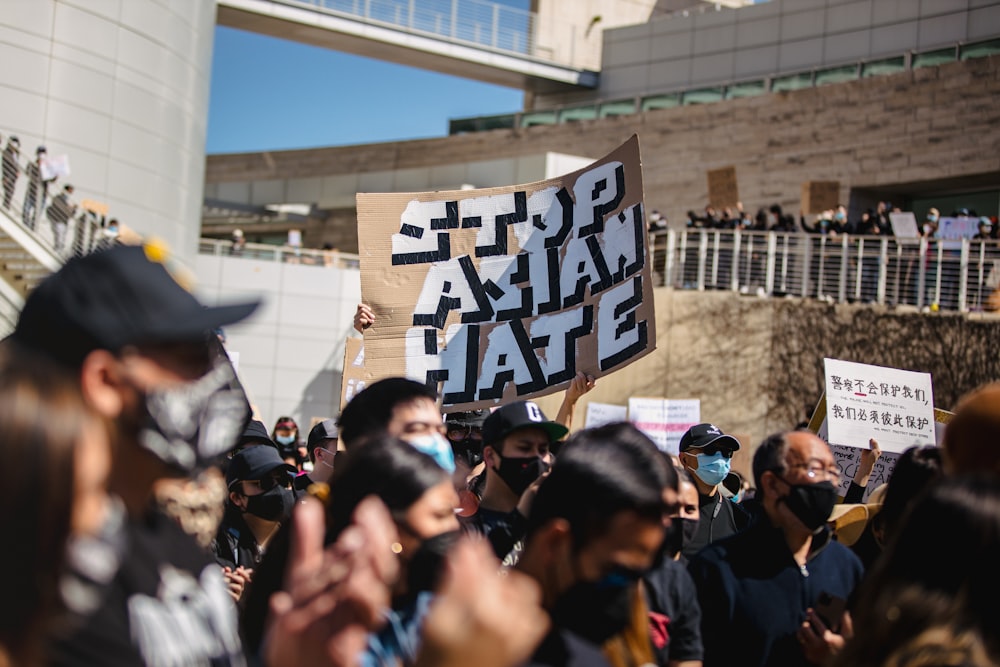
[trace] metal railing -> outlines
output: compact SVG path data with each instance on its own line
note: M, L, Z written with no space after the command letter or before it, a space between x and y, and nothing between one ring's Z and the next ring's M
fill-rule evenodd
M865 303L962 312L987 310L989 297L1000 285L1000 242L993 240L898 239L886 236L832 236L791 233L714 230L672 230L650 234L651 259L655 283L680 289L723 290L761 296L794 296L843 303Z
M409 32L430 35L440 39L551 61L537 48L536 39L537 17L534 12L482 0L277 0L290 5L304 5L336 15L361 18L368 22L379 23Z
M360 269L358 255L335 250L305 249L285 245L281 246L249 243L237 244L232 241L201 238L199 242L199 254L222 256L331 268L350 269Z
M31 161L23 159L22 155L12 156L8 155L3 161L2 174L2 199L0 203L0 210L23 231L62 262L72 256L87 254L100 247L113 244L116 235L107 229L107 218L80 206L80 193L75 190L70 199L77 207L67 218L49 210L54 200L62 192L63 184L54 180L44 183L32 168Z

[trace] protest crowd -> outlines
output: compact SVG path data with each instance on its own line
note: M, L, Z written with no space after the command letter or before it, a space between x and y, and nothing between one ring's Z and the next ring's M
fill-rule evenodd
M441 414L437 391L410 379L387 378L364 387L337 416L307 428L282 415L269 427L254 418L217 331L250 316L257 302L204 307L140 246L118 246L72 259L30 294L12 336L0 343L0 423L4 482L0 487L4 534L0 647L1 665L418 665L422 666L609 665L994 665L1000 663L1000 616L991 609L1000 589L996 566L1000 545L1000 384L981 387L961 402L941 445L904 451L887 485L862 501L880 450L877 438L860 444L861 458L844 499L837 497L840 473L829 445L810 431L790 429L764 438L752 457L752 479L733 481L732 459L746 444L709 421L692 426L681 437L677 455L666 454L630 422L572 430L574 407L596 380L580 372L569 382L559 414L550 420L533 401L511 401L495 409ZM360 304L354 321L358 332L379 324L379 312ZM843 519L863 507L861 522Z

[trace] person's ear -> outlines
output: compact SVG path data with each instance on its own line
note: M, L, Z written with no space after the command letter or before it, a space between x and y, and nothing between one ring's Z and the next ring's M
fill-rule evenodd
M693 471L698 469L698 463L697 456L693 455L689 452L681 452L679 455L682 465Z
M102 416L114 420L120 415L124 408L124 403L121 392L124 381L123 373L120 360L110 352L105 350L94 350L85 357L81 366L80 377L81 389L86 402L90 405Z
M773 471L768 470L763 473L761 477L761 483L762 489L768 497L777 499L781 494L779 488L781 481Z
M483 449L483 454L484 460L489 468L498 468L501 462L501 455L493 445L485 445Z
M229 499L232 504L240 509L245 511L247 506L247 496L243 495L243 494L236 491L229 491Z

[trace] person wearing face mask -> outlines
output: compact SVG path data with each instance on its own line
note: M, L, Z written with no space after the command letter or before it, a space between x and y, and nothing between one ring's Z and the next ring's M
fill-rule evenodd
M294 504L294 497L290 487L295 468L283 461L276 449L268 446L257 446L240 450L229 463L226 478L228 493L226 512L211 549L218 563L233 572L242 567L252 578L252 571L260 562L269 542L281 522L287 520Z
M482 432L485 482L480 500L474 513L463 518L463 528L485 535L493 547L496 555L507 567L516 563L522 544L528 511L535 489L534 484L551 466L552 456L549 450L552 444L565 436L569 430L558 422L549 421L536 404L529 401L517 401L498 408L484 420Z
M743 530L750 523L750 516L738 505L729 501L730 493L722 484L731 470L731 459L740 446L739 441L732 436L724 434L716 425L703 423L691 427L682 437L679 444L679 459L690 475L699 495L699 519L693 537L685 543L682 551L684 558L690 558L707 545L715 541Z
M701 613L693 580L687 570L687 562L681 555L682 546L691 539L698 522L698 494L686 470L675 467L671 460L668 470L668 499L676 497L676 501L668 504L670 522L666 529L662 550L662 559L642 577L649 609L650 633L658 664L668 667L700 667L703 653L700 625Z
M271 435L272 439L285 462L300 469L306 457L306 453L299 440L299 430L297 424L291 416L280 416L276 422Z
M339 432L334 419L325 419L317 423L310 431L307 440L307 446L309 457L312 463L312 468L309 472L297 476L294 481L294 489L301 491L305 490L314 483L328 483L333 473L334 467L334 459L337 453Z
M579 431L568 440L551 473L541 482L528 519L524 550L516 568L537 580L542 590L542 605L551 618L552 628L527 664L557 666L643 665L654 661L648 618L639 582L660 555L668 506L668 462L650 441L641 437L631 424L615 424Z
M837 500L838 468L828 444L808 431L773 434L758 447L753 460L753 472L763 514L746 531L710 545L692 559L689 570L695 582L703 614L704 666L733 665L791 667L824 663L841 648L852 632L850 614L842 610L863 576L863 565L850 549L832 539L827 522Z
M177 664L245 665L234 607L227 595L220 568L179 525L154 507L154 489L161 481L190 475L232 449L250 416L249 405L230 364L211 330L246 319L258 303L205 307L170 275L162 246L119 246L72 259L33 290L26 300L11 338L68 370L78 382L85 402L99 417L109 439L114 443L108 489L123 509L120 520L100 527L101 540L70 548L71 580L63 590L89 591L72 597L69 622L47 639L46 665L146 665L169 660Z
M335 541L351 522L355 509L366 497L374 495L382 501L390 512L398 532L397 539L392 548L399 558L399 575L392 591L391 609L386 610L383 629L369 636L368 647L357 663L364 667L412 665L420 647L420 629L433 597L433 592L443 571L445 557L460 535L459 524L454 511L457 497L449 476L432 457L393 437L382 435L368 440L363 446L350 450L338 462L338 466L330 482L331 498L327 512L327 542Z

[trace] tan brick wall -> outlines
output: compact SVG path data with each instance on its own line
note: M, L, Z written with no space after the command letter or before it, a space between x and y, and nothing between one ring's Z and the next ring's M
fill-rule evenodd
M736 100L570 124L495 131L425 140L280 152L208 156L206 181L212 183L318 176L418 167L556 152L599 158L637 132L642 150L646 207L667 213L673 223L681 222L687 209L703 209L707 196L706 170L735 164L741 197L747 210L777 202L793 213L798 210L800 186L804 180L839 180L844 200L852 188L868 189L947 178L989 177L994 187L1000 180L1000 76L1000 57L994 56L845 83Z

